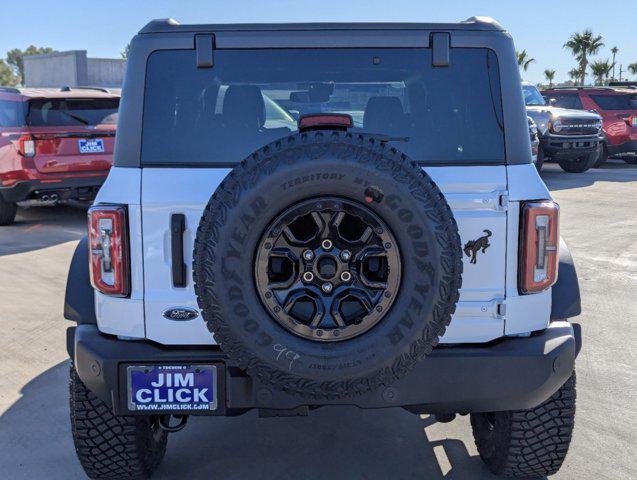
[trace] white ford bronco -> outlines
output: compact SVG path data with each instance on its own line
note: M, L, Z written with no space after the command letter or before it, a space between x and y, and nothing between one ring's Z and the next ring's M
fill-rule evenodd
M558 208L532 164L528 125L512 38L495 21L483 17L455 24L180 25L173 20L152 21L132 40L119 117L114 166L88 214L89 233L78 245L69 273L64 316L77 324L68 330L71 424L77 455L90 478L147 478L165 455L168 433L182 429L191 415L230 416L256 409L264 418L304 415L321 406L354 405L364 409L400 407L416 414L432 414L442 423L469 414L479 455L495 474L540 479L559 470L570 444L575 414L575 360L581 345L579 326L566 320L580 313L579 289L571 257L558 232Z

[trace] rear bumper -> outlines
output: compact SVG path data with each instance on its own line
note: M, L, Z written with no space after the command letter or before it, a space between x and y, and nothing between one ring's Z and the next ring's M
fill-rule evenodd
M563 136L546 133L541 139L541 147L545 155L553 158L570 159L576 159L585 155L592 153L597 150L600 138L596 135Z
M108 171L101 175L76 177L37 179L19 181L9 187L0 186L0 192L5 200L11 202L18 202L34 198L39 198L44 194L56 193L61 201L73 199L89 200L93 198L107 177Z
M637 140L631 140L617 145L607 144L607 149L610 155L615 155L627 153L637 153Z
M311 401L311 405L355 405L361 408L403 407L419 413L457 413L495 411L532 408L549 398L571 375L581 344L579 326L563 321L550 323L550 328L526 338L508 338L482 346L438 347L406 376L391 386L374 392L346 399ZM81 325L67 329L67 348L80 377L90 390L113 408L115 414L130 414L127 404L126 365L173 364L214 364L219 366L219 409L213 415L230 415L256 408L267 410L291 410L309 405L307 401L297 396L272 389L247 376L239 369L228 365L226 355L217 347L167 347L144 341L125 341L101 334L95 325Z

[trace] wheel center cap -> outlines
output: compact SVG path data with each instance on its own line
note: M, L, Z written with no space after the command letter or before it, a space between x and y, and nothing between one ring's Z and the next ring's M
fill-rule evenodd
M317 265L317 269L318 273L322 278L329 279L333 278L336 274L338 265L336 261L333 256L329 255L324 255L318 260Z

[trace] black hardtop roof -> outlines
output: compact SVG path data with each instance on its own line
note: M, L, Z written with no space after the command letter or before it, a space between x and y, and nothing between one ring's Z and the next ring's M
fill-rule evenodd
M351 31L362 30L413 30L436 31L493 31L502 32L506 30L493 18L481 17L472 17L462 22L454 23L276 23L216 24L181 24L172 18L152 20L140 30L139 34L174 33L224 31L314 31L347 30Z

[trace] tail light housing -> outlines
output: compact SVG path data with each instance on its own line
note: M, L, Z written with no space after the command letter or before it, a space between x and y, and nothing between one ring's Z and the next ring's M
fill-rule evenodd
M18 140L18 151L22 156L27 157L34 157L36 152L35 147L35 139L30 135L22 135Z
M558 269L559 223L559 206L551 201L535 201L522 203L521 214L520 258L518 287L521 294L534 293L545 290L553 285L557 279Z
M122 297L128 296L130 292L130 266L126 207L119 205L99 205L90 208L88 212L89 248L89 259L91 278L91 282L94 288L103 294Z

